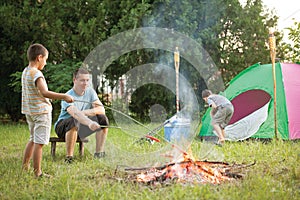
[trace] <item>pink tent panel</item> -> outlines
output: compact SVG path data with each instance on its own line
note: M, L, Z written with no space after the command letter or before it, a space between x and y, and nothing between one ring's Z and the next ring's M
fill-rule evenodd
M283 78L285 93L286 97L286 101L288 116L289 124L288 122L289 128L289 139L299 139L300 137L300 84L300 77L299 79L300 71L300 65L298 64L292 64L282 63L281 66Z

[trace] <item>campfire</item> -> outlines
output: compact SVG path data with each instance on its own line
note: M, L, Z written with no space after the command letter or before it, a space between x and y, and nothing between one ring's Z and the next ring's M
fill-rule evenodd
M159 184L177 183L204 184L210 183L211 184L220 184L227 181L230 181L242 178L244 175L240 172L245 168L251 166L255 164L255 162L251 164L231 164L224 162L198 161L196 161L184 154L184 160L180 162L173 162L160 167L142 168L126 168L125 171L134 173L129 176L129 179L136 182L154 185Z

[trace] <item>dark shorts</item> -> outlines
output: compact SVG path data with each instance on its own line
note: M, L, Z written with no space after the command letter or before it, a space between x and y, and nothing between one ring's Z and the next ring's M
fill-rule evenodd
M104 126L106 127L101 127L101 129L93 131L88 128L88 126L81 124L74 118L73 117L66 119L60 120L57 124L55 128L55 131L58 137L61 138L65 138L65 136L66 132L67 132L73 128L76 127L78 128L78 135L80 138L84 138L90 135L95 132L107 127L109 125L109 121L106 115L101 114L92 117L88 117L92 120L95 121L100 125Z

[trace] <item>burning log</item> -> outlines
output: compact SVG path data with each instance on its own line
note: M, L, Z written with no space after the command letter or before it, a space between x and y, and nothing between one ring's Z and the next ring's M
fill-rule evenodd
M172 163L164 165L164 166L148 168L126 168L125 171L138 172L138 174L133 174L132 179L137 182L149 184L158 184L172 182L186 183L201 184L211 183L212 184L219 184L226 181L231 181L244 176L236 171L251 166L255 164L255 162L249 165L241 164L238 165L236 164L231 165L227 163L223 162L196 161L189 159L178 163Z

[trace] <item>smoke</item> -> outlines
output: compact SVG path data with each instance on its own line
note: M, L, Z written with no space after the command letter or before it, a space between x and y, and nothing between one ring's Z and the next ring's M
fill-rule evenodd
M148 84L156 84L168 89L175 97L176 93L176 74L173 61L173 53L176 46L179 46L181 64L179 72L186 71L179 74L179 98L181 107L180 111L176 113L177 122L181 128L177 128L178 124L171 124L171 136L169 141L163 133L153 133L159 138L161 142L151 146L144 146L148 144L137 145L135 141L142 138L158 124L163 123L169 119L165 117L167 109L160 105L155 104L148 107L157 115L160 109L161 118L157 117L151 119L151 123L146 126L136 122L130 115L131 114L126 101L113 100L111 105L113 109L124 112L124 116L117 112L112 111L112 116L117 126L122 127L117 136L109 133L105 148L108 153L110 166L115 166L120 164L134 166L145 166L146 163L151 166L168 162L171 160L166 156L166 152L185 152L195 137L200 123L200 115L199 100L195 91L194 84L189 79L197 80L200 76L209 88L216 87L223 87L223 83L221 79L216 76L217 69L209 56L199 43L183 34L169 29L149 27L125 31L113 36L100 44L88 55L84 61L84 65L99 76L103 75L108 66L124 54L141 49L157 49L169 56L169 59L163 58L157 58L158 63L150 63L135 66L121 76L126 77L126 87L132 88L126 96L130 102L130 95L140 88ZM165 59L168 62L160 62ZM171 102L175 105L175 101ZM174 149L174 145L178 147Z

